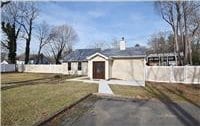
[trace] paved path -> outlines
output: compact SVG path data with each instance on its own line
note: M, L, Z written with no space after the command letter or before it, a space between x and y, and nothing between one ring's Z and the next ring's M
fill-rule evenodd
M145 82L142 80L114 80L110 79L112 80L103 80L105 81L109 84L118 85L122 85L137 86L145 86ZM87 83L99 84L99 80L91 80L87 77L83 76L85 77L79 77L65 80L68 81L79 81Z
M85 113L81 118L72 125L75 126L95 126L93 125L100 126L199 126L200 122L199 114L200 114L199 108L196 108L190 104L181 103L177 104L166 103L164 104L160 102L150 101L145 101L129 102L110 100L100 100L98 101L97 101L94 108L92 112Z
M108 84L119 85L123 85L136 86L145 86L145 82L141 80L110 80L109 79Z
M99 83L98 93L110 94L114 94L113 93L107 82L108 81L102 80L100 80Z
M196 107L189 103L183 102L177 102L173 103L167 102L163 102L156 100L125 100L115 99L99 98L101 99L91 97L90 100L88 99L78 104L76 108L69 110L68 113L62 114L50 122L47 122L50 124L45 124L45 126L54 126L52 125L61 126L116 126L199 126L200 122L200 111L198 107Z

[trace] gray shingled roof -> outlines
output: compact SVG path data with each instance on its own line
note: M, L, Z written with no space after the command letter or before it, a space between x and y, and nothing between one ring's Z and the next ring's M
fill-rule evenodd
M100 49L78 49L76 50L71 52L71 53L64 57L64 62L69 61L87 61L87 59L86 58L91 55L97 53L95 52L100 52Z
M114 49L107 49L100 52L102 54L108 57L145 57L146 48L144 47L131 47L129 48L124 49L126 50Z
M87 57L88 57L98 52L108 57L116 57L114 58L120 57L118 58L123 57L145 57L146 48L144 47L132 47L130 48L126 48L126 50L121 50L116 48L114 49L106 49L101 51L100 49L78 49L74 51L71 52L71 53L64 57L64 62L71 61L87 61Z

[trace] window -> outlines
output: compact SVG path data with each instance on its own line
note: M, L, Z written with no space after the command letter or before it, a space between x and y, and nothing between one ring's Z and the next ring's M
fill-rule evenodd
M71 62L68 62L68 71L72 70L71 69Z
M81 66L81 62L78 62L78 70L81 70L83 68Z

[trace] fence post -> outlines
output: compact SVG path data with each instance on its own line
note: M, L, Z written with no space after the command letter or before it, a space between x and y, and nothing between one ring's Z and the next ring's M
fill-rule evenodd
M146 80L146 70L147 70L145 58L144 61L144 83Z
M174 81L174 79L173 76L174 78L173 73L173 66L171 66L170 69L170 83Z
M183 78L184 82L182 83L187 83L187 66L184 66L184 80Z

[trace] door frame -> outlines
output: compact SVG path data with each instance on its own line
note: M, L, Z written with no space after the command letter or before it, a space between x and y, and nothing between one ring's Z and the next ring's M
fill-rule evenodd
M92 64L93 69L92 70L92 78L95 79L105 79L106 70L105 67L106 67L105 64L106 66L105 61L93 61ZM94 64L96 63L103 63L104 65L104 71L103 78L94 78L96 77L95 74L95 65Z

